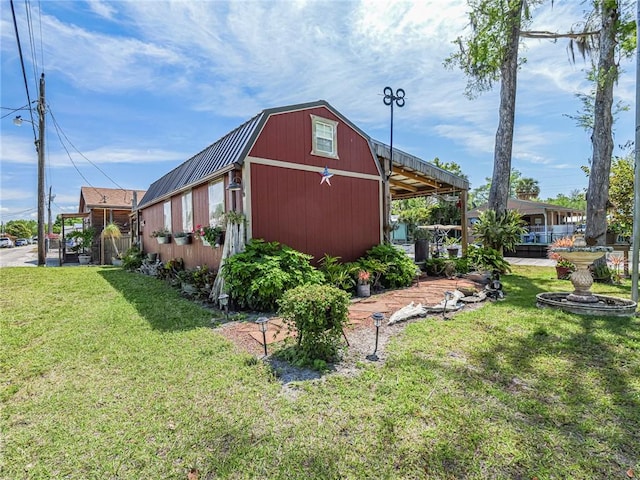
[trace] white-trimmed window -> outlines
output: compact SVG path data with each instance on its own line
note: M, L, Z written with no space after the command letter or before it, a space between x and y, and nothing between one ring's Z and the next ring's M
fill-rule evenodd
M192 191L187 191L182 196L182 227L184 232L189 232L193 231L193 216L192 195Z
M209 217L209 226L221 226L222 218L225 212L224 198L225 196L224 184L223 179L210 183L208 187Z
M171 204L171 200L169 200L164 202L163 206L163 210L164 228L168 230L170 232L172 231L172 227Z
M338 159L337 142L337 130L338 122L314 115L311 115L312 127L312 154L322 156Z

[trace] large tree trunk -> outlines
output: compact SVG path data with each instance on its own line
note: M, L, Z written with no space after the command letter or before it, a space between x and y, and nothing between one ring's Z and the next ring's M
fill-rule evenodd
M498 129L496 133L494 159L494 166L491 186L489 194L488 208L494 210L500 215L506 213L510 187L511 162L514 124L518 65L518 51L523 5L523 0L515 2L508 14L510 29L510 37L501 66L501 85Z
M607 217L607 208L609 193L609 179L613 146L612 130L613 116L612 118L613 87L618 75L615 59L616 35L616 24L619 15L617 2L602 2L601 9L602 26L599 41L599 51L598 70L596 80L596 91L593 132L591 137L593 153L587 193L586 238L588 244L606 245Z

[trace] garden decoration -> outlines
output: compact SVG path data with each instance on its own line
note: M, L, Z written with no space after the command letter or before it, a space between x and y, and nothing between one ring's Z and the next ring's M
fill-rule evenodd
M613 250L613 247L595 246L587 246L583 235L575 235L572 247L556 247L554 251L575 265L577 269L571 275L570 279L574 288L573 293L563 292L544 292L536 295L536 305L541 308L550 307L578 314L593 315L631 316L635 314L637 303L632 301L604 295L593 294L590 290L593 283L593 278L589 266L596 260Z
M374 352L366 357L369 361L376 361L380 358L377 355L378 342L379 338L379 329L381 324L385 317L383 313L379 312L374 312L372 315L372 320L373 318L375 329L376 327L375 343Z

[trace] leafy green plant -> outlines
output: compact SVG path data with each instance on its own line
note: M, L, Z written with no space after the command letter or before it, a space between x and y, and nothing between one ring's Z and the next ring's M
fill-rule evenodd
M520 241L522 235L526 233L521 215L515 210L509 210L500 216L493 210L486 210L480 214L478 222L473 225L472 229L473 235L477 237L485 247L489 247L497 251L502 255L505 250L513 250Z
M327 285L308 285L300 286L287 291L278 302L279 306L279 313L289 328L297 330L298 340L298 345L293 348L297 364L317 367L324 364L315 361L336 361L343 329L348 320L349 294L335 287Z
M72 249L73 251L83 253L90 253L93 240L95 236L95 228L90 227L83 230L74 231L66 235L67 239L76 239L76 244Z
M149 235L154 238L161 237L166 237L171 235L170 231L166 228L162 228L154 231Z
M113 247L116 253L116 258L121 258L121 255L119 251L117 246L116 239L119 239L121 237L122 233L119 226L113 222L108 223L103 230L103 236L106 238L110 238Z
M325 254L319 263L319 269L324 276L325 282L328 284L346 291L352 291L355 285L355 280L353 274L354 265L350 264L344 264L340 262L340 257L337 257Z
M470 266L481 271L497 271L502 274L512 271L510 265L497 250L487 247L479 247L475 245L469 245L467 251L467 255Z
M163 264L162 268L158 269L158 278L169 281L172 281L178 279L178 273L184 270L184 260L181 258L175 258L171 259Z
M376 269L367 267L367 262L376 261L385 266L381 273L379 281L384 288L397 288L410 286L415 276L417 267L411 258L408 257L404 252L390 244L380 244L367 251L367 255L357 262L366 270L374 273Z
M239 307L265 311L274 311L277 306L277 300L281 298L284 292L296 286L309 283L316 284L322 283L324 279L323 274L310 264L311 256L304 254L278 242L266 242L260 239L254 239L247 243L245 251L237 254L227 259L221 270L229 293Z
M124 253L122 258L123 264L122 263L123 268L130 271L134 271L140 267L143 263L145 256L138 246L132 246Z
M213 227L211 226L207 226L197 225L194 231L194 235L201 237L205 240L211 245L216 245L221 243L222 235L224 231L222 227L218 226Z

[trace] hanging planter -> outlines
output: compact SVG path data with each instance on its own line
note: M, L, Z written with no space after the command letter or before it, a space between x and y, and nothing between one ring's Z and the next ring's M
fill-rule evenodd
M184 232L178 232L173 235L175 243L178 245L186 245L191 243L191 237L188 233Z

